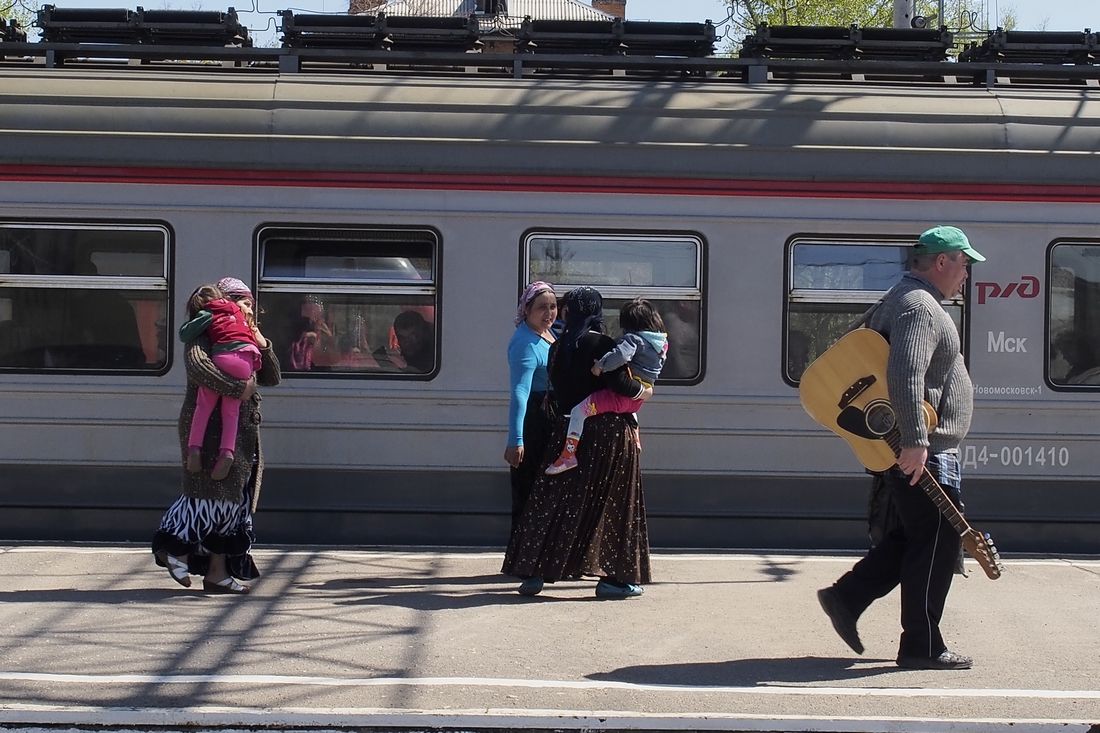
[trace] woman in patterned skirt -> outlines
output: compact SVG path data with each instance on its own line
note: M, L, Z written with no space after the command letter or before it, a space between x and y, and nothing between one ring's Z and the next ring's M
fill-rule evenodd
M173 580L187 588L191 585L190 574L203 575L203 590L215 593L246 593L249 589L237 580L253 580L260 575L249 552L254 538L252 521L262 481L263 460L259 437L260 396L255 390L255 385L274 386L281 380L280 366L268 340L255 328L256 341L261 345L261 367L249 381L236 380L221 372L211 359L209 341L203 336L187 344L184 351L187 379L187 387L178 425L181 445L182 492L166 512L153 539L152 548L157 564L166 568ZM185 470L189 433L196 405L197 390L200 385L226 396L241 399L234 461L227 477L220 481L212 479L210 472L218 455L221 424L219 411L215 409L207 426L202 447L202 470L196 474ZM255 306L252 294L244 283L235 278L224 278L216 285L229 298Z
M595 594L601 598L627 598L639 596L650 577L648 537L640 470L637 425L632 415L608 413L587 419L584 440L578 452L578 468L555 476L540 473L507 550L501 572L524 579L518 591L526 596L540 593L545 582L588 576L600 577ZM624 368L597 376L591 373L592 364L615 346L615 342L603 333L602 298L595 289L584 287L567 292L562 302L565 331L551 348L549 359L550 384L559 416L543 465L560 453L566 437L568 411L590 394L605 387L632 398L647 398L652 392L628 377Z

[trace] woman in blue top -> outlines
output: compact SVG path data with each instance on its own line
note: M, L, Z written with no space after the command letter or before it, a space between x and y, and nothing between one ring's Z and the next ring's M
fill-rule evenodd
M551 328L557 317L557 299L551 284L537 280L529 285L519 299L515 321L516 327L508 346L508 359L510 374L509 433L504 458L511 467L512 511L512 527L513 531L526 503L531 487L536 479L544 457L551 427L542 407L548 384L547 370L549 349L554 340Z

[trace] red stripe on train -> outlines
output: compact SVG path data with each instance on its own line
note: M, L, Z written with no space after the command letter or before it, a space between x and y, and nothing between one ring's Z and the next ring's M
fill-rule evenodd
M645 178L468 174L323 172L286 170L256 171L217 169L75 166L45 165L0 165L0 180L30 182L251 186L405 189L630 194L893 199L916 199L1100 203L1100 186L948 183L938 182L868 182Z

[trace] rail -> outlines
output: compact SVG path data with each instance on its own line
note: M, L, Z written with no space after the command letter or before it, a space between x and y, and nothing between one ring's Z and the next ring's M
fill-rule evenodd
M15 43L0 44L0 68L39 66L49 68L125 65L130 68L157 68L183 72L214 73L227 69L282 74L343 71L364 74L380 73L395 74L423 72L509 76L516 79L555 75L605 76L609 78L660 78L708 80L753 84L786 83L791 81L845 83L899 82L991 87L1001 83L1067 84L1088 87L1100 87L1100 65L1086 64L1069 65L984 62L782 59L712 57L702 58L678 58L651 56L442 52L410 52L347 48L252 48L125 44Z

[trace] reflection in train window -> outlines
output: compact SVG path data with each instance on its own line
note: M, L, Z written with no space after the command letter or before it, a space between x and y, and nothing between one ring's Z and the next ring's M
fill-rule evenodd
M886 237L864 238L831 236L827 237L799 236L788 241L787 307L783 349L783 375L790 384L797 384L806 367L854 325L860 318L906 271L910 246L917 238ZM960 298L944 302L944 308L962 333L963 303Z
M161 225L56 223L52 222L0 222L0 368L36 371L90 370L159 373L167 366L168 251L169 231Z
M1070 387L1100 386L1100 242L1057 242L1050 250L1050 262L1048 322L1047 374L1051 385Z
M263 328L275 343L284 373L337 374L357 376L410 376L422 378L437 371L438 237L433 230L336 227L290 227L274 226L261 229L258 234L260 276L258 290Z
M669 354L659 383L694 384L702 378L703 291L701 286L704 256L703 240L700 236L676 234L637 234L530 232L524 239L526 283L543 279L554 284L559 296L574 287L585 285L597 288L604 297L605 320L609 335L619 337L618 315L621 305L634 297L643 297L653 301L664 321L669 339Z

